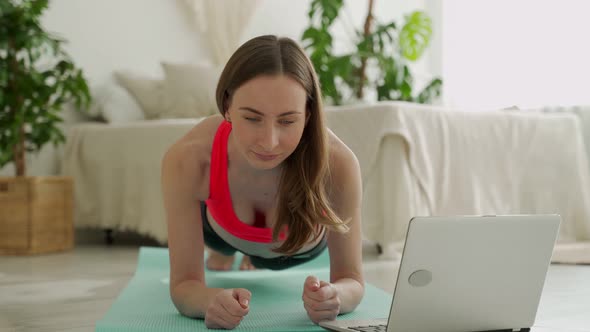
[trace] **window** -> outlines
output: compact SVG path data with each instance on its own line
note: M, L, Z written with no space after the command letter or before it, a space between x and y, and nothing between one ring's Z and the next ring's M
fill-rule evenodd
M446 0L439 5L440 25L442 40L440 50L433 55L439 54L442 74L444 80L443 103L459 107L504 107L515 105L519 107L585 105L590 105L590 18L590 2L582 0L544 1L522 0L509 0L479 1L469 0Z

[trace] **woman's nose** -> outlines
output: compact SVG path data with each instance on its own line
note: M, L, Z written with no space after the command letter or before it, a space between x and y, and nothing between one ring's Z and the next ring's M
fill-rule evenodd
M259 145L267 152L272 152L278 146L279 140L279 131L273 126L268 126L263 129L260 137L259 138Z

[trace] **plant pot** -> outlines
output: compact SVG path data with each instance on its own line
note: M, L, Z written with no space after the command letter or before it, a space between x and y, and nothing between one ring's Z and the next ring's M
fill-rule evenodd
M47 176L49 177L0 177L0 254L28 255L68 250L73 248L74 244L73 209L73 180L69 177Z

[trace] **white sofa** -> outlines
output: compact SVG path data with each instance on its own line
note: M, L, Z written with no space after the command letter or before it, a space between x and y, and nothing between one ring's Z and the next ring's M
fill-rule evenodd
M328 125L356 154L361 164L364 190L363 205L363 231L365 239L379 244L383 250L383 257L394 257L402 247L407 225L412 216L425 215L543 213L559 213L564 218L559 241L590 240L590 183L587 158L578 119L573 114L505 111L467 112L396 102L327 108ZM135 231L153 237L162 243L166 242L166 227L160 191L160 162L166 148L197 123L198 119L139 120L122 124L86 123L71 127L64 152L62 172L74 177L76 204L75 221L78 228L93 227Z

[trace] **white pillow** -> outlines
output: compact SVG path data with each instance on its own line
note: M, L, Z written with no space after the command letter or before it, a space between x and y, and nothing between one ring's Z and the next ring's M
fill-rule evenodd
M221 70L213 65L204 63L194 64L176 64L163 62L162 67L165 74L164 93L164 106L159 118L197 118L211 115L217 113L217 108L215 98L215 91Z
M163 107L164 97L163 99L164 89L163 91L164 80L147 77L142 75L127 71L116 71L114 74L115 80L131 94L140 106L143 111L145 118L150 119L158 118L162 111Z
M113 82L109 82L98 88L94 96L94 105L92 112L93 113L102 117L107 123L123 123L144 120L145 117L141 108L131 95L121 86Z

